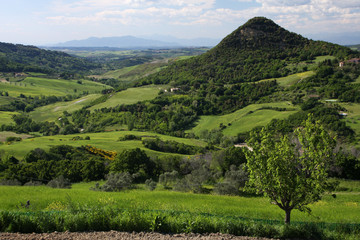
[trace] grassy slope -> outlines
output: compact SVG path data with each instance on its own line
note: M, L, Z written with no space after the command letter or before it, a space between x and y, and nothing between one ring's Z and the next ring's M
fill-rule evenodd
M13 132L9 132L5 131L4 132L0 132L0 142L4 142L5 141L7 137L21 137L22 139L26 139L32 137L31 135L25 134L17 134Z
M38 96L43 95L48 96L53 95L57 96L61 96L69 94L71 95L75 94L74 88L75 90L80 93L84 91L88 91L90 93L100 92L102 90L110 87L103 84L85 80L82 80L82 84L77 83L77 80L72 80L52 79L31 77L27 77L24 81L15 83L5 83L1 82L0 87L3 91L7 91L10 96L18 97L21 93L25 95Z
M286 102L278 102L280 103L275 103L253 104L237 111L226 115L218 116L201 116L195 127L189 131L199 135L200 131L207 130L218 129L220 124L221 123L228 127L223 130L224 135L229 136L235 136L239 133L248 131L257 126L263 126L270 122L273 119L283 119L296 112L297 108ZM260 110L261 107L275 107L288 108L290 111L277 111L273 110L265 109ZM229 123L232 126L228 126Z
M10 103L12 99L9 97L4 96L0 96L0 105L5 105ZM4 90L2 89L1 89L0 92Z
M285 77L268 79L262 80L260 82L264 81L268 81L275 80L276 79L278 84L283 87L288 87L299 82L300 81L315 74L313 71L305 71L307 72L298 73L290 75Z
M118 105L125 104L133 104L142 101L154 99L158 94L160 89L164 89L165 87L166 86L154 85L149 85L151 86L147 86L138 88L130 88L126 90L116 93L105 102L94 106L90 108L90 110L101 109L101 108L110 107L114 107Z
M150 63L147 63L129 67L127 67L117 70L111 71L99 76L95 76L95 77L100 78L113 78L117 79L121 81L134 81L138 79L146 76L150 74L154 73L158 71L163 67L167 65L167 60L161 60L163 61L158 61Z
M356 145L359 146L360 146L360 104L358 103L340 103L340 105L346 108L348 116L345 117L345 121L347 126L351 127L355 132L358 140Z
M96 99L102 95L100 94L91 94L78 99L74 100L70 102L60 102L52 104L37 108L34 111L30 112L30 116L33 120L38 121L54 121L66 111L70 113L74 111L78 110L85 106L89 104Z
M236 218L240 217L258 219L264 219L283 220L284 214L282 210L276 206L269 203L267 199L260 197L238 197L196 194L157 190L152 192L143 190L136 190L121 192L102 192L90 191L89 188L95 185L93 183L82 183L78 184L74 184L72 189L54 189L42 186L40 187L24 187L0 186L0 205L0 210L14 210L18 211L19 204L30 200L32 210L66 210L70 201L83 206L105 205L128 209L133 209L173 211L189 212L195 214L207 213L223 217L227 216ZM330 222L349 223L359 223L360 208L359 204L360 200L360 195L357 193L338 193L336 198L327 195L320 202L310 205L313 215L308 215L295 210L292 213L292 221Z
M203 142L198 140L179 138L163 135L153 133L132 131L120 131L118 132L109 132L95 133L83 134L67 135L47 136L28 139L8 145L0 145L0 151L3 150L7 153L21 159L31 150L37 148L42 148L46 150L55 145L71 145L76 147L89 144L98 148L107 150L120 152L126 149L140 148L146 151L149 155L158 155L167 154L144 148L140 140L126 141L116 141L121 137L125 136L127 134L131 134L139 136L157 136L164 140L171 140L190 145L203 146L207 145ZM82 136L80 137L90 136L90 140L79 140L75 141L71 140L76 136Z
M3 124L9 124L13 122L12 117L14 115L19 113L13 112L0 111L0 125Z

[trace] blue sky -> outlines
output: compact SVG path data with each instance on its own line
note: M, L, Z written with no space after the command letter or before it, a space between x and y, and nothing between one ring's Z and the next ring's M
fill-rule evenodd
M221 39L251 18L257 16L266 16L285 28L308 37L315 36L319 37L330 35L338 37L344 35L360 36L360 0L12 0L8 1L2 0L0 11L0 42L6 42L39 45L82 39L94 36L99 37L122 36L127 35L140 36L156 34L161 35L170 35L180 38L193 38L204 37Z

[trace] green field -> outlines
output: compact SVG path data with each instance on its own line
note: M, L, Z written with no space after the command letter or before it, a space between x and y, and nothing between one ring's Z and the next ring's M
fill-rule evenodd
M67 111L68 113L72 113L72 112L80 109L88 105L93 101L103 95L99 94L90 94L78 99L68 102L59 102L41 107L37 108L33 111L29 113L31 118L36 121L54 121L63 114L64 111Z
M111 96L106 102L102 103L101 103L90 108L88 109L92 110L111 107L114 107L118 105L125 104L133 104L142 101L154 99L158 94L160 90L166 88L166 86L162 85L151 85L149 86L142 87L136 88L130 88L120 92L118 92Z
M132 209L154 211L159 210L165 212L171 212L175 213L180 212L190 213L195 219L198 214L209 214L213 216L239 218L256 219L277 220L282 221L284 217L283 211L278 207L269 203L268 199L261 197L245 197L212 195L184 193L160 190L156 190L152 192L142 189L120 192L102 192L90 191L89 188L95 185L92 183L80 183L73 185L72 189L54 189L43 186L36 187L16 186L0 186L0 192L2 193L0 197L1 210L13 210L18 211L18 208L28 200L31 202L31 210L67 210L69 202L86 207L102 205L109 207L114 207L124 209ZM336 199L327 194L321 201L309 206L312 210L312 216L295 210L292 213L292 221L311 222L344 223L360 223L360 195L357 193L338 192Z
M127 149L141 148L147 152L147 154L152 156L157 155L162 155L167 153L158 152L145 148L140 140L124 141L118 141L119 137L122 137L128 134L132 134L138 136L157 136L163 140L171 140L190 145L201 146L205 147L205 143L199 140L173 137L169 136L146 132L128 131L120 131L116 132L108 132L96 133L82 134L66 135L46 136L27 139L20 142L15 142L9 145L0 145L0 151L3 150L9 155L13 155L17 158L21 159L31 150L38 148L48 149L52 146L59 145L69 145L77 147L87 145L89 144L96 147L110 151L115 151L120 152ZM76 136L80 136L82 137L89 136L91 140L72 140Z
M268 79L264 80L262 80L259 82L266 81L276 80L279 85L283 87L289 87L308 77L313 76L315 73L312 71L305 71L307 72L298 73L290 75L285 77Z
M284 119L299 110L294 106L287 102L278 102L280 103L275 103L253 104L229 114L220 116L201 116L199 121L195 124L197 124L192 130L188 131L193 133L198 136L203 130L209 130L218 129L221 123L227 127L223 131L224 135L229 136L235 136L239 133L245 132L249 131L255 127L259 126L263 126L269 123L273 119ZM286 108L288 111L278 111L270 109L261 109L265 107L273 107Z
M41 95L46 96L55 95L53 96L73 95L77 93L82 93L83 91L87 91L90 93L98 93L102 90L110 87L103 84L85 80L81 80L82 84L79 84L77 80L50 79L44 78L31 77L27 77L26 79L20 82L14 82L8 83L0 82L0 87L2 91L7 91L10 96L17 97L21 94L35 96L39 96Z
M14 115L19 113L15 112L10 112L4 111L0 111L0 125L5 124L9 124L13 122L12 117Z

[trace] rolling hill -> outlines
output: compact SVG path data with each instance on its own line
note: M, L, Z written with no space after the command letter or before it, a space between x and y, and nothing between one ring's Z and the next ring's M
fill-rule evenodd
M0 72L42 72L46 73L59 72L77 72L86 71L100 67L98 64L90 62L86 60L71 56L65 53L56 51L51 51L38 48L34 46L25 46L27 45L4 43L0 42Z

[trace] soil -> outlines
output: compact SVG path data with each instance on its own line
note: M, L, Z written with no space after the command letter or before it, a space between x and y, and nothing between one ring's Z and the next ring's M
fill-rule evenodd
M66 240L91 240L95 239L108 240L114 239L129 240L131 239L136 240L167 240L171 239L180 240L229 240L227 239L236 240L269 240L271 239L263 238L244 237L225 234L216 233L208 234L171 234L149 233L142 232L138 233L133 232L133 233L122 232L112 231L107 232L63 232L43 233L39 234L35 233L28 234L12 233L0 233L0 240Z

